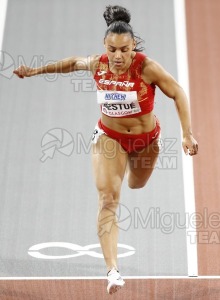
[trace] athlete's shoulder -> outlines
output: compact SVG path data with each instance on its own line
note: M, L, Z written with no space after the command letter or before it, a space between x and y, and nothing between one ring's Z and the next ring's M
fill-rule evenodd
M99 65L100 59L102 55L98 54L93 54L95 55L90 55L89 58L89 70L94 74L96 71Z
M97 64L95 63L99 62L99 61L101 57L101 55L99 54L93 54L95 55L90 55L89 58L90 63L93 64Z
M146 77L144 78L148 78L148 81L155 83L155 84L163 78L169 75L169 74L157 61L147 57L144 62L142 71L142 75Z
M158 62L154 60L147 56L146 56L143 63L143 73L144 71L153 72L158 72L162 68Z

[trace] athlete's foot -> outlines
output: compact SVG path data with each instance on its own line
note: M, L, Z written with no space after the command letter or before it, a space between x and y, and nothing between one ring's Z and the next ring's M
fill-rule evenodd
M113 294L115 293L124 286L125 282L124 281L120 275L119 271L118 271L114 268L108 272L107 277L108 282L107 291L109 294Z

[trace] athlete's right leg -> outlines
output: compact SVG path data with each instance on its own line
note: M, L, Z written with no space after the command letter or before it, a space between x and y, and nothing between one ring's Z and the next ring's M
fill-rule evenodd
M104 257L108 271L112 270L112 268L117 269L117 253L118 231L116 216L115 214L119 201L121 186L124 177L127 161L127 154L121 146L114 140L103 134L99 138L96 144L93 144L92 155L92 160L94 173L95 183L98 191L99 205L97 223L97 230Z

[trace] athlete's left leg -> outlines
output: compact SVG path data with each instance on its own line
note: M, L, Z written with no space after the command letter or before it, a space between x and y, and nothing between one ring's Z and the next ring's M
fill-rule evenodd
M129 154L128 158L127 171L128 186L133 189L141 188L145 186L153 171L159 154L160 149L159 144L159 139L156 139L148 146L142 150L138 152L136 151Z

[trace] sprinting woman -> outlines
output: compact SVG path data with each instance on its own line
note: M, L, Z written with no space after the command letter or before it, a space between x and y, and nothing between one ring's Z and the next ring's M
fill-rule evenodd
M130 22L130 12L121 6L107 6L104 15L108 27L105 33L104 40L105 54L86 57L70 57L49 65L37 68L30 68L26 66L21 66L13 72L21 78L47 73L64 73L85 70L91 71L97 84L97 100L101 108L101 116L95 128L92 139L92 158L95 182L98 192L99 205L97 223L97 230L107 269L107 277L108 281L107 292L113 294L124 285L124 281L120 275L117 265L117 253L118 231L116 216L116 211L120 198L121 185L125 175L127 176L128 186L132 189L139 189L145 186L151 175L157 160L159 151L160 122L153 112L155 91L156 85L167 96L173 99L176 106L182 129L182 144L185 154L194 155L198 153L198 145L192 134L189 105L185 93L173 77L159 64L142 53L139 44L140 40L134 34ZM110 230L103 231L103 227L110 224ZM148 163L146 166L146 158Z

